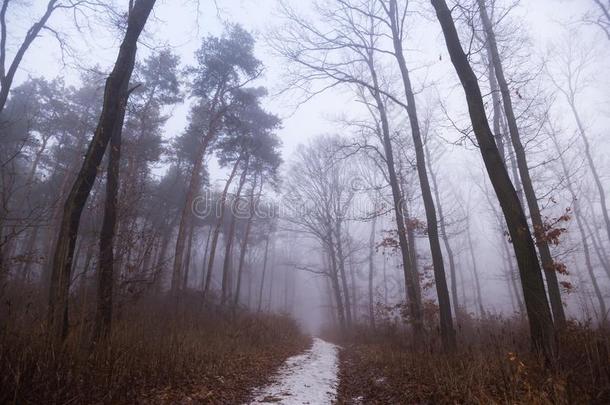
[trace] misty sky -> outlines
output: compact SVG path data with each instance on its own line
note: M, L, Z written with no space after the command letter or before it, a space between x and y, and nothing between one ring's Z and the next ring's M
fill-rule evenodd
M266 65L265 76L261 81L273 94L283 89L281 80L282 66L265 45L264 37L272 28L281 24L277 12L277 0L224 0L210 1L200 0L199 9L196 0L160 0L154 11L154 18L147 26L148 36L140 46L140 58L151 48L169 45L181 57L183 64L192 63L194 50L199 48L201 37L211 34L216 35L222 33L223 22L237 22L252 32L258 40L257 55ZM79 69L99 65L104 69L111 65L117 52L120 35L101 17L89 17L90 29L83 25L80 34L72 27L69 15L57 15L52 18L51 25L64 31L74 54L65 56L62 61L62 54L56 40L46 33L44 38L36 41L27 54L17 77L17 84L29 75L51 77L62 76L69 82L77 78ZM336 91L318 96L312 101L302 106L295 112L295 94L268 100L268 108L283 117L283 128L280 133L284 145L285 157L298 144L310 137L320 133L333 131L332 118L358 107L349 104L352 98L348 93L338 95ZM532 38L540 49L562 31L558 23L577 19L590 5L590 0L523 0L516 14L524 17L524 25L529 28ZM438 55L446 54L440 31L433 20L427 23L417 22L417 33L409 47L422 50L412 54L421 65L430 65L430 70L448 71L448 57L439 62ZM176 109L173 117L167 126L167 137L180 132L185 127L187 107L183 106ZM29 26L33 13L27 12L13 19L11 23L17 22L21 27ZM306 8L307 1L290 1L299 8ZM23 34L12 29L8 34L16 38L21 38ZM32 4L43 6L47 2L40 0L31 0ZM430 12L430 6L423 1L423 8ZM415 4L415 8L422 9L422 4Z

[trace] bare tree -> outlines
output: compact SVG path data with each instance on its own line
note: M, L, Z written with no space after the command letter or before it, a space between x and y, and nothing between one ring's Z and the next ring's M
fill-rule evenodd
M450 57L463 87L474 132L491 182L501 206L513 244L519 268L523 290L530 326L530 331L534 350L542 352L550 360L555 357L555 335L553 322L546 295L545 288L534 242L524 213L513 185L500 155L488 122L478 81L463 50L450 10L444 0L431 0L443 32Z
M589 236L586 230L582 212L578 196L572 179L573 175L569 171L564 152L561 147L554 127L550 121L547 121L547 125L561 165L561 169L565 184L572 200L572 212L576 219L577 227L580 235L585 261L585 267L593 285L594 291L600 307L600 311L599 322L606 323L608 314L606 304L594 271L592 262L589 244Z
M127 101L129 80L134 67L137 48L137 42L156 0L137 0L129 12L126 32L113 70L106 81L103 110L99 122L80 170L65 203L59 234L55 247L50 286L49 305L47 322L50 336L57 344L65 338L68 328L68 297L72 264L76 239L82 212L96 177L97 171L111 137L121 128Z
M534 229L534 233L543 268L546 278L551 307L557 328L562 328L565 324L565 316L561 299L555 266L544 232L544 224L528 166L526 153L522 143L514 110L511 94L505 74L495 35L494 28L487 11L485 0L477 0L481 19L485 32L490 61L493 65L495 74L502 98L506 118L520 176Z
M356 85L366 90L372 100L372 107L378 117L380 133L383 139L382 148L391 189L406 286L410 317L417 339L421 341L423 329L421 300L418 291L419 278L413 272L406 231L403 199L395 163L389 123L386 108L386 97L404 107L406 105L383 89L376 64L376 57L378 52L377 43L383 34L378 31L377 24L368 16L360 16L361 21L355 21L350 8L342 4L338 7L318 4L316 10L324 21L334 23L329 33L298 16L294 11L284 5L284 13L291 26L281 33L272 44L278 53L292 63L295 68L292 79L295 87L308 89L312 81L325 81L331 83L325 85L323 90L339 85ZM450 344L453 340L447 332L453 329L442 327L443 341ZM345 52L349 52L351 56L345 57Z
M584 23L597 26L601 29L610 41L610 1L606 0L591 0L594 4L594 8L590 11L585 14L583 18Z
M38 38L43 30L49 31L55 38L59 40L62 47L65 45L58 32L48 25L49 20L56 11L62 9L72 9L76 16L76 9L90 9L95 10L102 7L109 11L109 8L96 0L49 0L43 13L29 28L11 59L7 50L7 34L9 30L7 18L7 13L9 10L9 5L18 5L18 1L12 0L2 0L0 7L0 113L4 110L15 75L26 53L36 38Z
M549 71L548 76L556 88L565 98L575 121L577 130L583 145L587 164L592 176L598 193L600 208L609 242L610 240L610 215L606 199L606 190L600 176L598 167L594 159L590 141L590 135L587 130L578 107L578 96L582 93L586 86L585 78L586 70L593 55L593 49L576 43L575 38L577 34L573 32L569 32L570 37L565 40L563 49L557 49L553 52L556 59L557 71Z

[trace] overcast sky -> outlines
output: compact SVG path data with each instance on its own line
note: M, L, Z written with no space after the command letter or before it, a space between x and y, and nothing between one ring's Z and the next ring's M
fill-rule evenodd
M210 34L221 34L223 22L237 22L252 32L259 40L257 46L257 56L265 62L266 72L261 84L266 85L273 93L281 89L282 63L275 59L265 45L263 37L272 27L278 25L277 0L200 0L199 10L196 0L159 0L154 12L154 18L148 25L148 36L140 47L140 56L144 55L149 47L170 45L186 64L193 60L193 51L198 48L202 36ZM48 77L62 76L68 81L73 81L78 75L78 69L98 64L107 69L112 63L116 54L120 38L100 17L90 19L91 30L84 27L81 34L73 30L69 15L55 15L50 25L68 33L68 40L76 53L63 59L57 43L48 35L36 41L28 53L17 77L17 82L24 80L28 75ZM317 134L333 130L333 125L328 119L354 108L348 93L339 94L335 91L317 97L294 112L294 98L283 97L267 101L269 109L283 117L283 128L280 133L287 156L296 145ZM533 37L542 50L546 43L560 32L561 28L557 23L576 19L590 6L591 0L524 0L516 14L522 16ZM413 39L415 46L425 51L421 63L431 63L437 59L436 55L446 53L440 32L434 21L418 24L419 32ZM31 23L31 16L37 15L36 6L41 10L46 0L31 0L32 7L12 17L11 28L15 22L23 29ZM187 107L177 107L167 129L168 138L179 132L185 127ZM22 37L22 31L11 29L9 34L17 39ZM444 69L448 68L449 57L437 62ZM305 7L306 1L292 1L296 6Z

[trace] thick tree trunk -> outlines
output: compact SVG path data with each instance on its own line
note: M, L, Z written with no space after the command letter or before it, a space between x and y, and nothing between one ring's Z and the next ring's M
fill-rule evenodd
M447 47L453 64L463 86L473 127L488 174L501 206L513 244L518 264L529 321L533 350L542 352L549 360L554 359L556 350L555 334L553 322L546 295L545 288L534 242L524 213L494 140L487 118L482 96L477 79L462 48L452 16L445 0L431 0L444 35Z
M121 145L122 129L126 105L126 96L119 111L116 123L111 139L106 182L106 198L102 225L99 242L99 258L97 294L97 303L93 336L94 342L105 339L111 332L112 312L112 300L114 280L114 242L117 218L117 203L119 187L119 180Z
M497 44L494 30L486 9L485 0L478 0L480 15L485 30L488 48L490 53L489 57L493 64L496 77L501 94L511 139L515 153L518 168L536 237L536 241L546 279L553 317L558 328L562 328L565 324L565 315L561 298L554 261L544 234L544 226L537 198L530 175L525 151L522 144L509 90Z
M451 306L447 285L442 252L438 232L438 225L436 211L427 173L426 161L418 119L415 99L402 47L399 24L400 19L396 5L396 0L390 0L390 19L393 37L394 54L398 63L402 78L407 102L406 110L408 115L415 152L417 170L427 223L427 230L434 271L434 277L440 312L440 326L443 349L447 351L454 351L456 348L455 331L453 326Z
M50 285L49 305L47 319L49 336L56 343L62 342L67 333L68 323L68 301L70 277L75 244L82 212L97 175L97 169L101 162L108 143L118 124L117 120L120 116L126 99L129 82L134 65L138 39L156 0L137 0L129 14L126 33L113 70L106 82L103 107L99 122L81 168L64 205L64 210L54 255Z
M520 289L517 283L515 275L513 273L514 269L513 258L509 246L508 242L504 236L502 236L502 243L507 259L507 265L509 270L508 274L509 280L512 286L518 306L520 314L525 314L526 312L525 305L523 301L522 295L520 293Z

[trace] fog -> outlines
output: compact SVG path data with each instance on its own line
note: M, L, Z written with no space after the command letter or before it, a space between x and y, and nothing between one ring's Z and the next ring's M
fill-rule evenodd
M54 343L78 334L78 340L100 342L131 309L151 302L186 313L192 311L228 320L242 313L284 315L297 321L302 332L317 336L356 336L359 329L396 328L411 336L415 346L427 340L452 353L470 325L494 320L527 324L533 348L549 358L555 349L555 333L573 322L604 328L609 317L606 302L610 296L609 141L610 6L600 0L452 0L445 15L443 1L322 0L132 1L1 1L0 79L5 100L0 106L1 157L0 292L9 304L2 314L10 325L41 325Z

